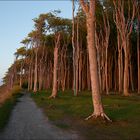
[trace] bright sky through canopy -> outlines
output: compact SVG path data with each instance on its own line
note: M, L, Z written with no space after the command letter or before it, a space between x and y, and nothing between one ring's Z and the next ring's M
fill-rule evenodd
M38 17L38 15L42 13L46 13L51 11L60 9L62 11L61 12L60 16L68 18L71 18L72 5L71 1L67 0L49 0L39 1L34 0L36 1L0 1L0 82L2 78L10 65L13 63L14 59L14 55L13 55L17 48L21 47L20 41L25 38L30 31L33 30L33 23L32 19ZM1 85L1 81L0 83Z

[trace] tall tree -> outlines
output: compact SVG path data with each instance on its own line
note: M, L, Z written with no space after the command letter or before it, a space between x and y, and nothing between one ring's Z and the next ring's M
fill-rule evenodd
M58 88L58 51L60 47L60 33L58 33L58 34L54 36L56 37L55 40L54 55L54 60L53 75L53 87L51 96L48 98L55 98L57 96Z
M92 98L93 102L94 110L93 114L86 119L90 119L89 118L94 116L97 117L101 117L105 118L110 121L110 120L104 112L102 103L101 98L100 92L99 79L97 65L97 56L95 44L95 4L96 6L95 0L90 0L90 2L89 3L84 1L85 0L80 0L80 5L81 3L82 8L86 15L87 31L87 40L88 46L87 44L89 57L90 70L91 80L92 94Z
M75 19L74 15L75 11L75 2L76 1L72 0L72 40L73 54L73 85L74 95L77 96L76 83L76 55L75 40Z
M19 83L20 87L22 87L22 83L23 73L24 62L24 58L26 54L26 48L25 47L21 47L18 49L17 50L15 53L16 58L17 60L20 56L19 64L20 62L20 82Z
M124 1L118 0L119 1L113 0L115 8L115 13L114 20L116 24L116 26L119 32L118 37L119 35L120 34L122 45L124 52L124 58L125 56L124 63L124 80L123 87L124 95L127 96L129 95L129 73L130 51L130 36L132 32L133 26L134 21L133 23L133 21L135 17L136 11L136 2L137 1L133 0ZM125 10L124 5L127 6L128 6L127 15L126 17L125 13ZM131 8L132 6L132 10Z
M138 1L137 0L138 5L137 3L138 7L137 5L137 12L138 10L137 15L137 53L138 67L138 93L140 93L140 34L139 36L140 30L140 2Z

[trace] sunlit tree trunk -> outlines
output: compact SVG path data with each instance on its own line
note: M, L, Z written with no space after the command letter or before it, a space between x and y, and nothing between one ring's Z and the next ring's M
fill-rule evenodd
M127 50L128 51L125 45L125 51L124 49L125 55L125 56L124 63L125 61L124 70L124 86L123 84L124 88L123 86L124 90L124 94L126 97L129 93L128 92L128 87L129 89L128 85L129 81L128 82L129 74L129 60L128 56L129 58L128 54Z
M31 82L30 84L31 80L31 65L29 64L28 77L28 91L30 90L30 86Z
M97 56L95 44L95 1L91 0L90 1L89 8L87 4L84 0L80 0L80 1L82 8L86 14L87 31L87 43L89 58L90 69L91 83L92 93L92 97L94 109L94 113L90 116L86 119L88 119L93 116L97 116L96 117L100 116L105 117L109 120L109 119L104 113L103 107L101 99L99 83L99 79L97 67Z
M20 89L22 86L22 80L23 76L22 78L23 72L23 64L22 63L24 62L21 62L20 71Z
M52 96L55 98L57 94L58 83L57 82L57 72L58 58L58 47L55 47L54 50L54 64L53 77L53 85Z
M125 6L128 6L128 11L127 16L128 16L126 20L124 10L124 4L125 4L124 1L118 0L119 1L113 0L113 1L115 8L115 15L114 20L116 24L116 26L118 30L121 37L122 45L124 52L124 74L123 91L125 96L128 96L129 94L129 64L130 60L129 55L130 51L129 53L130 46L129 42L130 38L130 34L132 33L133 25L133 21L135 17L136 11L136 1L128 0L126 3L128 4L126 5ZM130 10L130 2L132 5L132 13Z
M33 86L33 73L34 75L33 64L31 67L31 77L30 81L31 79L30 84L30 90L32 90Z
M55 42L54 53L54 60L53 75L53 87L51 96L48 98L55 98L57 96L58 88L58 77L57 79L58 73L58 69L57 71L58 67L58 50L60 46L60 34L59 32L56 36Z
M103 15L104 26L105 34L105 40L104 44L105 48L105 76L106 90L106 94L109 94L108 79L108 48L109 44L110 30L110 26L108 17L108 13L106 11Z
M77 38L76 51L76 97L78 94L79 80L79 48L80 50L79 46L80 48L79 43L79 20L77 17Z
M119 82L118 83L119 89L119 93L122 93L123 89L122 84L123 86L123 68L122 55L122 51L121 40L120 35L118 30L117 42L118 48L118 76Z
M91 82L90 74L90 70L89 66L90 68L89 63L89 57L87 53L87 63L86 61L87 69L87 88L89 92L91 89Z
M102 92L102 84L101 71L101 49L99 37L97 34L97 30L95 34L95 38L97 53L97 57L98 71L99 77L100 89L101 94Z
M37 83L38 79L37 81L38 75L37 77L38 71L37 69L38 65L38 48L35 48L35 63L34 76L34 86L33 91L36 92L37 92Z
M80 54L79 59L79 93L81 90L81 85L82 73L82 56L81 49L79 53L80 53L79 56Z
M76 54L75 49L75 22L74 17L75 7L74 0L72 0L72 19L73 17L72 24L72 40L73 54L73 85L74 95L77 96L76 89L76 68L75 55L76 55L75 52Z

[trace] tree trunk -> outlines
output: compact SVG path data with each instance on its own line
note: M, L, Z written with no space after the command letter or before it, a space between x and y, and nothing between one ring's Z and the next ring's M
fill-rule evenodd
M131 86L131 90L134 91L133 76L133 69L131 61L130 63L130 78Z
M105 64L105 76L106 90L106 94L108 95L109 94L108 87L108 46L106 46L105 53L105 59L106 57Z
M106 115L104 112L102 103L101 99L99 83L98 69L97 62L97 56L95 44L95 1L91 0L90 1L89 9L86 5L84 0L80 0L80 1L82 8L86 14L87 33L87 43L89 58L90 71L91 81L92 94L92 98L94 109L94 111L92 115L85 119L88 119L94 116L98 117L102 117L107 119L107 120L111 121Z
M90 73L89 66L89 58L87 53L87 87L89 92L91 88L91 86Z
M38 80L37 81L38 76L37 75L38 71L37 73L38 61L38 48L35 48L35 64L34 77L34 85L33 92L37 92L37 82Z
M52 95L51 95L54 99L57 95L58 85L57 76L57 72L58 58L58 47L55 47L54 50L54 64L53 77L53 86Z
M33 86L33 77L34 71L33 73L34 69L33 71L33 66L31 66L31 77L30 86L30 90L32 90Z
M30 86L31 78L31 65L29 65L28 78L28 92L30 90Z
M54 51L54 60L53 75L53 88L51 96L48 98L55 98L57 96L58 86L58 78L57 80L58 72L58 52L60 45L60 33L57 34L59 35L56 34L55 46Z
M90 71L91 81L92 93L92 97L94 109L94 115L97 116L101 116L103 112L103 107L102 105L100 93L99 80L97 69L97 60L96 56L95 39L95 15L91 15L96 13L95 12L94 10L93 13L88 14L87 19L87 35L88 49L89 59ZM93 2L92 2L94 7L95 7L95 3Z
M81 90L81 82L82 76L81 78L82 74L81 76L82 70L82 54L80 50L79 64L79 93Z
M22 74L23 70L22 63L21 61L20 73L20 89L22 86Z
M79 76L78 78L79 74L79 19L77 19L77 39L76 52L76 97L78 95L78 91L79 81Z
M72 40L73 54L73 84L74 96L76 96L77 95L76 90L76 68L75 55L75 27L74 14L75 9L74 0L72 0L72 18L73 16L72 25Z
M119 93L122 93L123 89L122 84L123 86L123 76L122 72L123 74L123 69L122 56L122 47L120 43L121 40L119 32L118 33L118 40L117 38L118 42L118 72L119 84L118 82L119 89Z
M125 55L125 60L124 73L124 95L127 96L129 95L128 90L128 86L129 72L129 63L128 52L126 51L128 51L125 45L125 51L124 49Z
M140 28L140 15L138 10L138 19L137 32L137 59L138 63L137 61L138 65L138 93L140 93L140 42L139 44L140 38L140 34L139 36Z

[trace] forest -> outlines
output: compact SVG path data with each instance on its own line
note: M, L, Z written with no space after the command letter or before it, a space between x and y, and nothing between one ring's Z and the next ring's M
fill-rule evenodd
M34 23L34 28L21 42L22 46L17 49L15 53L15 60L8 70L3 80L8 89L12 89L13 85L20 85L20 86L36 93L38 91L52 89L52 93L49 98L56 98L59 90L65 91L69 89L73 91L73 96L78 96L81 91L87 90L92 92L94 111L92 115L105 117L106 119L110 120L106 115L103 110L101 99L101 95L118 94L128 96L140 93L140 58L139 35L140 28L139 1L135 0L129 0L125 1L119 0L107 0L101 1L99 0L87 2L82 0L78 1L73 1L73 19L70 19L59 17L60 10L55 10L52 12L40 14L37 18L33 19ZM75 9L75 5L79 5L77 9Z
M91 0L87 1L83 0L76 1L72 0L72 19L59 17L61 11L56 9L50 12L41 14L37 17L33 19L34 23L34 27L22 41L21 39L21 44L14 54L15 59L13 63L9 68L3 79L4 83L5 92L12 90L15 85L19 85L19 87L35 94L41 94L42 91L51 91L49 97L46 99L52 100L52 98L57 101L57 96L59 99L59 91L67 95L67 91L71 91L72 96L77 97L86 96L80 93L87 91L91 97L93 109L92 113L84 120L88 120L93 117L96 118L101 118L112 123L112 119L104 110L104 106L102 101L102 97L120 96L123 98L134 96L140 94L140 35L139 37L140 29L140 5L139 0Z
M92 139L94 134L95 139L109 139L113 138L120 139L138 139L138 131L140 119L139 109L140 105L140 44L140 1L138 0L71 0L72 6L72 19L59 16L62 10L53 9L53 11L46 13L42 13L33 19L34 27L22 41L21 39L21 44L14 54L14 61L7 71L3 79L3 84L0 88L0 92L3 92L5 96L4 100L8 97L11 91L18 92L31 93L31 96L38 105L43 108L50 120L54 121L60 127L65 128L70 125L68 122L77 127L85 136ZM1 106L2 95L0 93L0 104ZM9 102L14 105L15 99ZM3 123L0 118L0 129ZM108 122L104 125L97 122ZM81 119L87 122L81 122ZM2 115L0 107L0 114ZM121 130L124 134L122 135Z

